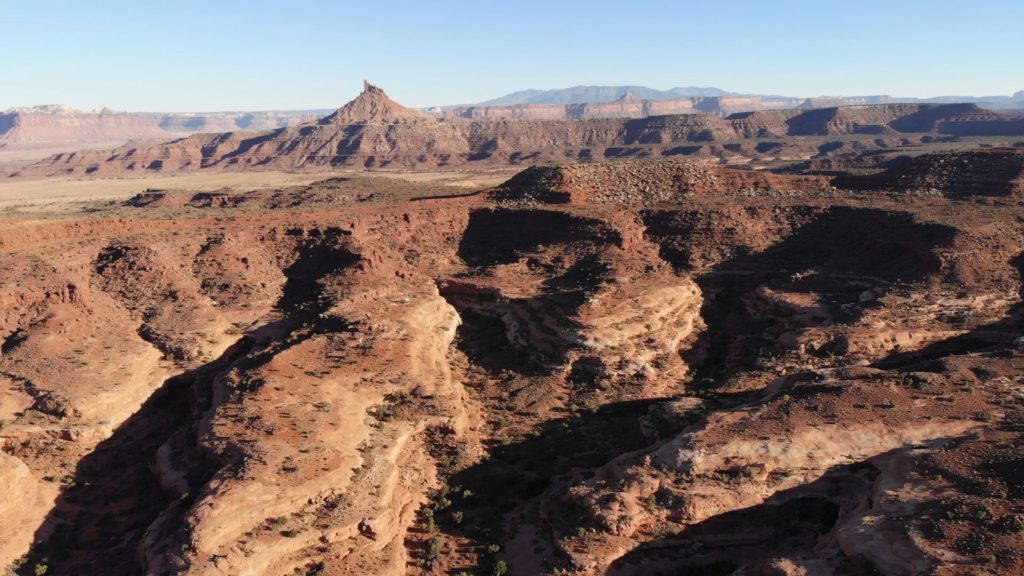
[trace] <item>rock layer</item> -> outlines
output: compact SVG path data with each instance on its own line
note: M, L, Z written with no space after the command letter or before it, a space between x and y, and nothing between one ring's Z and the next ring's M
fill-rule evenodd
M380 88L366 84L363 94L320 122L260 133L242 132L196 135L158 145L127 145L111 151L89 151L61 154L19 170L15 175L111 175L134 172L252 169L321 169L335 167L391 168L429 168L473 165L538 164L641 157L702 155L725 161L749 161L753 158L794 156L801 158L832 153L847 146L846 140L820 142L819 137L851 138L849 145L869 149L908 146L939 135L959 136L988 135L1007 137L1024 134L1024 119L983 110L974 105L925 105L897 104L805 110L766 111L719 117L707 114L655 116L640 119L520 120L503 118L478 120L432 118L393 102ZM629 107L628 100L615 105Z
M392 180L335 179L306 186L245 192L154 192L65 219L7 219L0 228L0 260L11 279L0 291L1 474L23 498L0 498L6 525L0 553L16 574L395 574L473 571L535 574L1024 573L1020 454L1024 371L1019 339L1024 212L1010 197L1000 204L928 195L845 192L816 176L771 174L665 160L530 170L496 189L471 193ZM420 117L382 126L417 125Z
M116 112L106 109L83 111L62 107L44 107L12 109L0 113L0 149L48 148L65 147L69 150L114 142L165 140L190 133L216 133L241 130L268 130L313 121L325 113L316 111L284 112L241 112L182 114L136 113Z

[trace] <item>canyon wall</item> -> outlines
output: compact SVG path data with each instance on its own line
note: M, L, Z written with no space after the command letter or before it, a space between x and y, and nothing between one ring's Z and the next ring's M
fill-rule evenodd
M888 103L887 99L874 97L798 98L775 98L759 96L736 96L690 97L671 99L642 99L628 92L616 100L605 102L561 104L519 104L495 106L462 106L450 108L433 108L428 111L439 118L487 119L502 118L524 120L558 120L604 118L645 118L650 116L703 113L724 117L734 113L768 110L804 109L825 107Z
M328 111L198 113L192 114L136 113L115 112L105 109L81 111L59 106L43 106L41 107L11 109L0 113L0 148L23 148L65 146L72 149L81 144L158 139L165 140L193 133L210 132L225 132L241 130L270 130L312 121L324 115Z

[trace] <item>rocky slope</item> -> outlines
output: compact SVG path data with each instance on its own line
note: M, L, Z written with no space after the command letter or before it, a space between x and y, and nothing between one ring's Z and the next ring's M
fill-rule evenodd
M823 176L769 174L670 159L528 170L498 188L475 193L392 180L334 179L307 186L242 193L154 191L71 218L5 219L0 226L0 257L9 280L0 287L0 474L10 487L1 498L0 561L17 574L550 574L1024 574L1021 463L1024 363L1019 341L1024 211L1012 197L997 205L962 191L955 197L838 190ZM984 151L942 159L978 162ZM411 116L383 126L415 125L425 120Z
M967 196L1024 197L1024 149L986 149L966 152L950 152L926 154L899 162L894 166L872 175L837 178L837 184L850 188L922 193L940 193L951 197Z
M828 156L852 150L911 147L941 139L986 134L1005 139L1003 145L1024 134L1024 119L985 111L973 105L879 105L807 110L765 111L732 115L724 118L708 114L684 114L633 119L619 118L559 121L495 119L437 119L399 105L378 88L368 84L357 98L319 122L265 132L235 132L195 135L159 145L127 145L111 151L88 151L59 154L17 171L13 176L85 175L106 176L118 174L193 170L284 169L314 170L337 167L394 168L424 168L586 162L620 158L691 156L710 158L729 163ZM622 114L639 104L628 99L607 105L621 108Z

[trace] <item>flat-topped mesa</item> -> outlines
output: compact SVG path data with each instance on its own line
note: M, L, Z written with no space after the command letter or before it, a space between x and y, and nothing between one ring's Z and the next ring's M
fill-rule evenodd
M392 100L382 89L364 80L364 90L353 100L349 102L332 114L317 122L322 125L381 124L390 124L414 121L423 121L430 117L419 111L408 108Z

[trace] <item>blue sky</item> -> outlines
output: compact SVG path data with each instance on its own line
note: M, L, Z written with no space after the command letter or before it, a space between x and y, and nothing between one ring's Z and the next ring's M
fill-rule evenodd
M394 99L411 106L476 102L526 88L557 88L580 84L636 84L665 89L676 86L712 86L739 92L806 96L886 93L903 96L1008 94L1024 88L1024 3L1020 0L900 0L876 1L784 0L728 2L557 0L406 2L299 0L279 1L235 0L103 1L5 0L0 11L0 43L6 50L0 69L0 108L56 102L86 108L104 105L123 110L183 111L335 108L356 95L364 77L387 89Z

